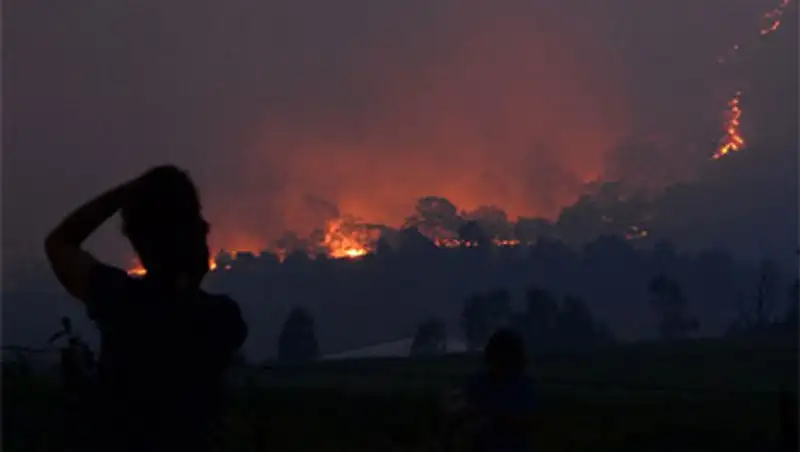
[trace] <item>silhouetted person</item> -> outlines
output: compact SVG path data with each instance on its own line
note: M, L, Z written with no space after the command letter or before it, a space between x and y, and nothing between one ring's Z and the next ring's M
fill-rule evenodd
M247 334L237 303L227 297L207 294L198 287L208 270L209 254L206 239L209 228L201 213L201 207L196 190L188 175L175 167L164 166L153 169L136 179L110 190L71 213L46 239L45 248L52 269L66 290L85 304L89 316L98 326L101 336L101 348L98 363L98 396L93 415L86 419L96 433L95 449L106 451L210 450L211 433L221 414L221 402L226 370ZM125 271L103 264L82 248L82 243L109 218L120 210L123 229L147 272L141 280L130 277Z
M495 332L490 338L484 350L485 371L469 383L466 390L466 400L476 416L478 420L472 439L472 450L476 452L508 452L527 451L531 449L530 434L534 409L533 389L524 374L526 359L524 344L522 338L511 330L502 329Z

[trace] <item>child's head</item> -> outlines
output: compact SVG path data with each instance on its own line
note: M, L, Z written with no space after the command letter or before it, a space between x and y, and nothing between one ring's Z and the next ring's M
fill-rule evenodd
M524 342L520 336L512 330L506 329L500 329L491 336L484 350L484 360L488 371L493 374L502 376L522 374L525 368L526 358Z

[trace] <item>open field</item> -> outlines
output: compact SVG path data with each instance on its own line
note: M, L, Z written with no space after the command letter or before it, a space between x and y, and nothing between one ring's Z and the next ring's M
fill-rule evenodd
M588 352L543 354L533 358L530 373L538 388L540 408L536 431L532 432L541 451L705 450L710 451L741 450L766 451L779 437L778 390L797 390L797 346L790 342L748 342L694 341L678 344L638 344ZM446 422L436 406L442 390L456 386L480 365L478 356L452 356L428 359L377 359L323 362L300 366L237 370L231 408L221 440L228 451L387 450L435 450L446 438L454 439L455 450L463 450L463 435L447 433ZM4 450L47 450L58 441L58 388L54 381L44 378L23 380L4 378Z

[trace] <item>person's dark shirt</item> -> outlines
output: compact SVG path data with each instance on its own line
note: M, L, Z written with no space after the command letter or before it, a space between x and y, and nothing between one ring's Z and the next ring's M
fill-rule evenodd
M248 333L237 303L225 296L211 295L197 289L185 292L165 290L147 278L135 279L118 269L100 265L94 269L90 284L87 306L89 316L99 327L101 338L101 348L98 362L99 400L97 409L98 425L102 430L101 450L165 450L175 447L197 450L208 447L209 436L221 414L225 372Z
M534 411L535 400L532 385L524 376L513 376L502 378L493 377L487 374L483 374L474 378L467 384L466 395L469 402L477 412L480 417L487 421L475 432L474 441L474 451L491 451L518 452L531 450L529 433L515 428L510 427L502 422L502 418L509 416L524 418L530 417Z

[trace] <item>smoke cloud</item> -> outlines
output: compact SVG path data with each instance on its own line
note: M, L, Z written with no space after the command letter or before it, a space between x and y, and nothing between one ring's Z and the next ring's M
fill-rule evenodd
M4 107L3 247L7 261L40 255L40 238L71 208L103 189L154 164L170 161L189 168L203 191L214 247L260 248L288 229L306 233L330 217L349 213L370 222L399 225L422 195L442 196L468 211L483 205L498 205L513 218L523 215L555 218L561 208L577 200L586 182L637 175L658 167L666 183L683 177L695 161L711 154L730 80L716 62L717 54L753 30L753 21L769 2L639 2L634 0L512 1L497 3L473 1L327 2L322 0L115 2L96 1L71 4L11 3L5 10ZM97 251L123 260L125 249L109 230L93 244ZM633 164L623 151L627 143L656 140ZM665 172L662 161L685 162Z

